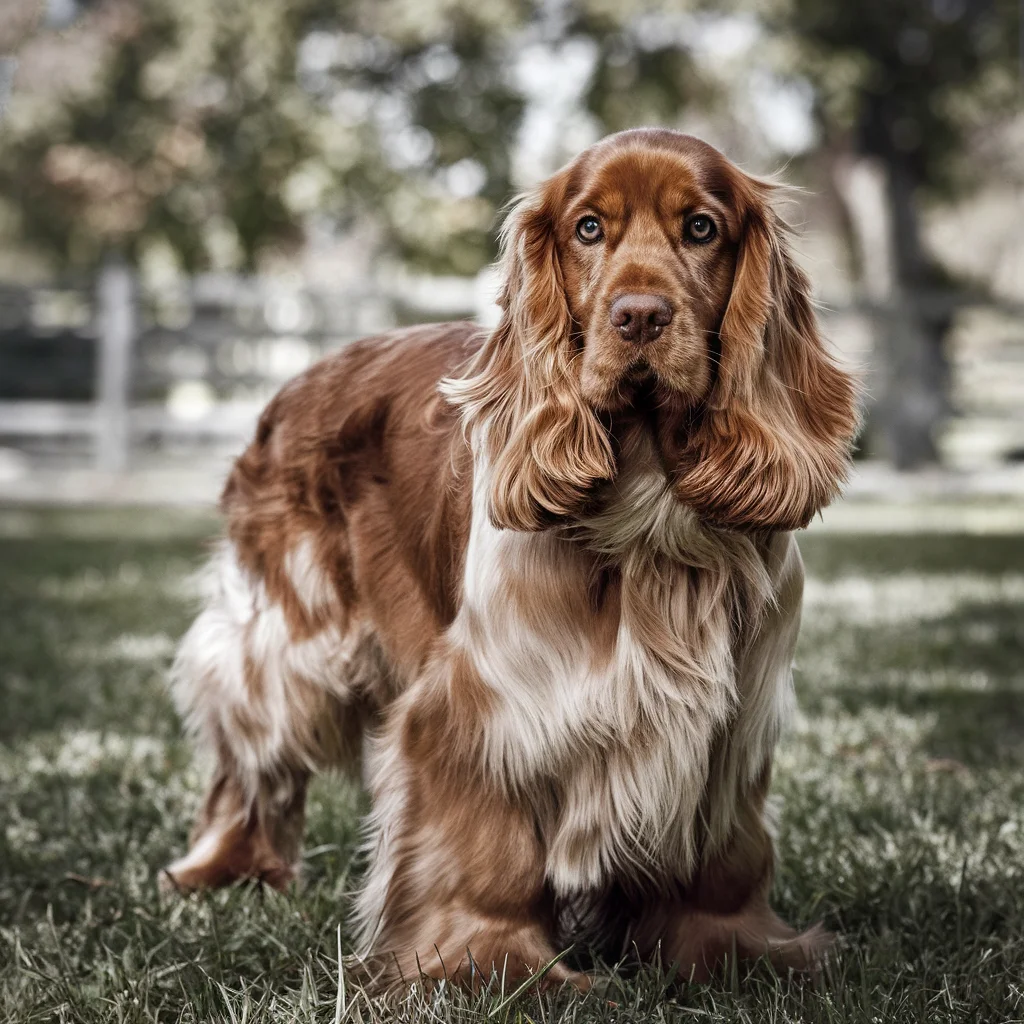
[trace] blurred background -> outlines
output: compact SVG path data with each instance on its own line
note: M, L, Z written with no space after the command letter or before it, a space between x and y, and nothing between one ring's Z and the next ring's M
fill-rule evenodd
M166 671L200 597L194 575L219 528L213 509L225 472L271 393L327 351L391 325L457 317L495 320L494 239L504 203L606 133L635 125L665 124L701 135L753 173L774 173L805 190L787 208L833 344L868 380L868 414L848 495L799 536L808 574L795 675L800 707L776 760L780 870L773 899L786 920L824 923L843 937L833 972L811 986L761 975L685 993L686 1009L666 1012L663 981L628 981L616 1000L522 1014L522 1020L826 1020L854 1024L1022 1020L1024 1013L1024 182L1023 0L51 0L0 0L0 1021L336 1021L338 943L351 950L344 902L359 878L357 789L332 777L312 785L303 890L293 897L252 899L241 889L200 901L161 900L156 872L183 849L205 782L165 691ZM484 1000L462 1014L410 1011L410 1020L500 1019Z
M851 495L1008 496L1024 494L1024 0L676 0L651 4L640 0L260 0L3 0L0 4L0 446L0 492L14 502L209 502L262 405L282 382L346 340L397 324L458 317L495 318L494 239L503 204L608 131L662 123L701 135L753 173L776 173L808 190L789 209L831 339L868 378L869 408Z

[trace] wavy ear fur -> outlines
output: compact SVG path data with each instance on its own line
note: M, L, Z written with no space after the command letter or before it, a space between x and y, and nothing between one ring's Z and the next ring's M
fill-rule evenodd
M679 497L714 525L737 530L791 530L806 526L814 514L836 497L848 471L850 447L858 425L858 390L853 378L833 361L820 337L806 276L796 265L785 243L785 229L767 201L772 186L744 176L743 189L746 211L731 296L720 330L720 365L714 391L683 441L676 486Z
M505 283L500 301L504 309L501 321L463 376L442 382L442 393L461 410L465 425L486 455L490 477L490 516L495 526L518 530L540 530L556 519L580 511L593 484L613 477L614 463L608 433L581 396L577 368L573 366L572 318L567 304L552 222L559 198L557 180L520 200L505 223L502 242Z

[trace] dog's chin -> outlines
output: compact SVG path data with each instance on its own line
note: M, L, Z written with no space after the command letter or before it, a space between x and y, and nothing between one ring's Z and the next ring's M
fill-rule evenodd
M657 373L644 361L638 360L626 367L617 375L584 374L581 382L583 397L596 412L614 414L639 407L654 392L658 382Z

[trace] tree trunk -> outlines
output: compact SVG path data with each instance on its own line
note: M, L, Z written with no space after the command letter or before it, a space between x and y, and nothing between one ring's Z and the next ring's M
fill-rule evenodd
M851 254L850 268L860 294L870 308L875 345L867 383L866 431L863 445L869 453L883 456L903 470L938 461L935 437L943 415L948 411L946 397L948 376L942 343L951 323L949 300L934 290L932 268L922 251L914 196L915 180L904 165L874 157L847 153L834 153L829 165L833 195L841 210L841 229Z
M912 469L939 461L936 436L947 407L948 370L942 344L952 321L942 297L929 290L930 268L922 250L915 196L916 180L901 153L886 153L886 194L890 215L893 286L888 302L879 310L877 335L880 385L876 410L880 438L884 452L899 469Z

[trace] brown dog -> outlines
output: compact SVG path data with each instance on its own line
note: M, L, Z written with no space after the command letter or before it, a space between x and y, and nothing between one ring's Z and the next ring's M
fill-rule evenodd
M353 344L291 383L270 404L223 492L227 537L210 566L208 603L182 644L173 685L184 716L218 761L190 853L167 869L178 888L209 887L252 876L282 887L297 871L306 783L312 771L341 765L362 773L372 795L370 868L357 908L364 953L381 955L395 977L525 976L571 941L566 922L584 922L606 947L624 944L702 976L730 951L801 968L813 963L824 940L819 930L795 933L768 908L774 850L764 814L774 747L791 698L791 663L801 604L802 564L792 535L838 493L856 424L855 387L821 345L804 275L794 265L770 202L773 186L745 175L707 144L669 130L637 130L604 139L517 204L504 231L503 318L491 334L466 323L414 328ZM588 983L559 963L550 977Z

